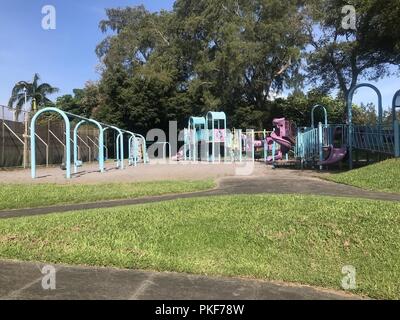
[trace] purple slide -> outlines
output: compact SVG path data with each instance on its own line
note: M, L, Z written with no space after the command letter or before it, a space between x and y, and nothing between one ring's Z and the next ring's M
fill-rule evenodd
M272 132L270 136L267 139L267 143L270 151L272 150L272 146L274 142L280 145L282 147L276 152L275 158L271 156L267 158L267 162L270 163L276 160L278 161L283 159L283 155L289 152L293 145L294 138L293 135L293 131L291 127L290 122L283 118L274 119L273 123L276 128L276 131Z
M347 154L347 146L345 145L340 148L334 148L331 144L330 149L330 153L327 159L323 161L318 163L318 165L329 165L337 163L343 160Z
M291 142L279 136L274 132L272 132L271 135L271 137L274 141L282 146L287 149L291 149L292 145Z

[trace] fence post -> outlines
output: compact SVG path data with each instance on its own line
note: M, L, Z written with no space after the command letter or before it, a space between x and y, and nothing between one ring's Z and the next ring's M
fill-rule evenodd
M23 166L24 170L27 166L28 164L28 132L29 114L27 111L24 115L24 136L23 134L24 142L23 161Z
M395 157L398 158L400 157L400 124L398 120L395 120L394 126L395 144Z

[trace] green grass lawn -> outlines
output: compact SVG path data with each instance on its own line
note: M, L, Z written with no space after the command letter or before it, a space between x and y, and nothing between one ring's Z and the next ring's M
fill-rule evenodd
M376 298L400 299L400 203L312 196L284 196L258 195L254 196L229 196L179 200L153 204L76 212L67 214L0 220L0 258L57 263L183 272L210 275L239 276L293 282L338 289L344 276L341 272L343 266L352 264L357 270L357 290L353 292Z
M372 165L358 169L343 173L330 175L327 179L336 182L354 186L369 190L396 193L400 193L400 159L391 159Z
M200 181L171 181L149 182L126 183L75 185L38 184L30 185L0 184L0 210L11 209L29 208L45 206L82 203L92 202L104 200L112 200L134 198L149 196L155 196L167 194L181 193L185 193L206 190L215 187L215 182L211 180L204 180Z

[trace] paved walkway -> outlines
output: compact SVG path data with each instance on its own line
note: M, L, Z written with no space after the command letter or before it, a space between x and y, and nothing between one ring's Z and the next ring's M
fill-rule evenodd
M127 270L62 266L56 265L56 290L44 290L42 286L43 275L41 271L44 264L24 263L0 261L0 299L57 300L159 300L348 300L361 299L359 297L340 292L303 286L283 284L262 281L227 278L208 277L174 273L161 273Z
M136 199L131 199L112 201L101 201L94 203L65 205L42 208L0 211L0 219L5 218L39 215L100 208L107 208L157 202L189 198L212 196L243 194L260 194L264 193L275 194L293 194L316 195L346 197L390 201L400 201L400 195L387 193L372 192L353 187L322 180L312 172L280 169L274 170L264 166L258 168L253 176L240 177L240 176L225 177L220 179L218 188L212 190L187 194L160 196Z

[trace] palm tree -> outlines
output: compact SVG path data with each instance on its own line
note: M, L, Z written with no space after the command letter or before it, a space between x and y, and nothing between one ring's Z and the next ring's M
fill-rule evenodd
M53 94L59 91L59 89L51 86L50 84L46 83L39 84L40 76L36 73L34 77L32 82L21 81L17 83L14 87L12 91L12 95L8 103L9 107L15 109L15 117L18 118L18 116L21 112L22 108L25 103L25 93L27 101L31 103L31 110L37 111L37 106L41 107L47 104L52 104L52 101L47 98L46 95Z

